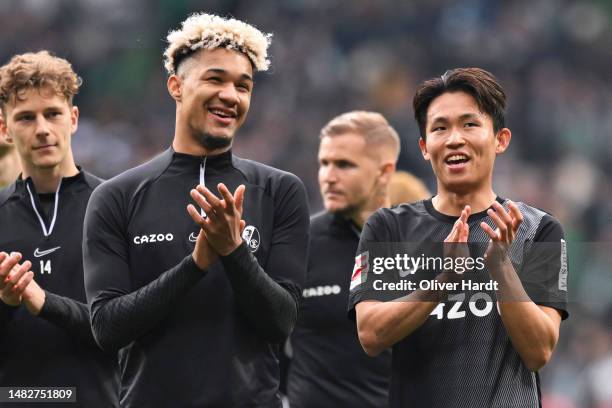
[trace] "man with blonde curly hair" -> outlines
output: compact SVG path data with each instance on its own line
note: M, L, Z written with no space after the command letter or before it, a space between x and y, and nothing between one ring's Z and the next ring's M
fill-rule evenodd
M119 406L119 381L116 356L102 352L94 341L90 327L84 289L81 245L84 214L91 193L101 180L76 166L72 155L71 138L77 128L79 111L72 101L82 82L68 61L42 51L14 56L8 63L0 68L0 107L2 111L0 130L14 144L23 165L23 172L19 178L0 193L0 268L0 386L9 388L16 394L23 387L73 387L57 394L42 392L41 397L54 395L83 407L100 406ZM11 400L23 405L18 397Z
M103 184L93 195L86 214L84 249L85 280L94 336L104 350L121 350L122 386L121 404L125 407L211 406L238 407L280 407L278 351L295 324L305 271L309 218L304 186L296 176L231 154L233 138L247 116L253 89L253 72L268 69L267 48L271 38L245 22L197 13L183 22L180 29L169 33L165 61L168 91L176 104L176 122L172 146L156 158Z

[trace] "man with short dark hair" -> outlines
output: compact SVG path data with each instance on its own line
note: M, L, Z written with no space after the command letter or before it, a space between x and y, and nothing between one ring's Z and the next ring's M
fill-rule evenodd
M372 360L365 354L359 343L354 322L347 319L346 314L351 269L361 229L366 219L376 210L390 205L387 188L400 151L400 138L383 116L374 112L354 111L345 113L331 120L321 131L318 157L319 165L319 186L326 210L311 218L310 249L306 284L302 294L302 308L299 320L291 340L293 355L288 381L288 396L292 408L324 407L383 407L387 405L390 370L390 349Z
M169 45L165 54L168 73L167 89L177 105L173 145L159 156L104 183L94 193L87 210L83 244L86 290L91 312L92 330L104 350L121 350L122 388L121 403L123 407L230 407L280 407L278 351L295 324L306 265L309 220L306 193L301 181L292 174L232 155L231 148L235 134L246 118L253 89L253 71L268 69L267 49L270 36L243 22L206 14L194 14L168 35ZM220 197L210 191L218 190Z
M75 387L60 393L29 393L44 401L56 395L82 407L105 406L119 407L119 377L116 354L102 352L94 341L89 324L89 315L85 300L81 246L83 221L88 200L94 188L100 184L101 180L75 166L70 141L78 126L79 110L72 102L82 82L68 61L43 51L14 56L8 63L0 68L0 105L3 114L0 129L14 144L23 165L22 175L0 193L0 251L0 274L0 387L9 387L15 392L26 387ZM15 406L34 401L14 396ZM3 400L1 405L5 406L9 401Z
M549 360L558 340L560 321L567 317L567 261L562 228L558 221L544 211L499 197L492 189L494 159L508 148L512 133L504 124L505 93L493 75L479 68L453 69L420 85L414 98L414 110L421 134L419 144L424 158L430 162L437 180L437 194L431 199L379 211L369 218L362 232L352 284L349 307L356 315L359 338L368 354L375 355L393 345L393 356L390 401L392 407L535 407L541 406L538 371ZM381 245L389 248L396 243L405 244L402 248L419 248L411 253L411 268L393 266L396 260L374 257ZM447 246L420 253L422 249L444 241ZM400 262L405 254L396 253Z

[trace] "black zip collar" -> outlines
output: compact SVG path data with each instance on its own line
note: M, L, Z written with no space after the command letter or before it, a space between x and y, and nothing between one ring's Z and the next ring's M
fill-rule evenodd
M79 171L76 175L69 177L65 177L61 179L61 191L66 191L72 186L80 184L82 182L86 183L85 174L82 170L80 166L76 166ZM21 173L18 178L15 182L15 189L11 197L18 195L22 197L28 194L26 185L29 185L33 193L35 192L33 181L32 182L31 176L24 180Z
M170 166L180 169L184 169L198 171L202 163L205 162L206 172L226 169L227 168L232 166L232 157L233 157L231 149L221 154L210 156L199 156L176 152L171 146L166 153L172 156L172 162Z
M349 232L351 235L355 235L359 238L361 233L361 229L351 220L341 215L327 212L331 218L331 225L337 228L337 230L343 233Z

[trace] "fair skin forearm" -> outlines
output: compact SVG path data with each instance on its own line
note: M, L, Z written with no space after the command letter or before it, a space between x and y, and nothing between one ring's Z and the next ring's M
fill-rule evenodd
M365 301L355 305L358 334L362 346L368 355L374 356L408 336L425 322L438 303L433 301L426 302L407 299L401 301L387 302ZM530 301L516 301L512 302L500 302L499 306L501 318L511 341L527 368L532 371L536 371L545 365L550 358L558 340L561 317L555 309L544 306L539 306ZM505 282L500 282L500 286L506 286ZM513 277L518 280L515 272Z
M499 303L499 309L502 321L511 341L527 368L532 371L537 371L547 363L553 352L558 340L561 317L558 311L550 307L537 305L529 299L509 259L497 268L493 269L492 276L499 284L498 299L502 299Z
M392 302L364 301L355 306L358 335L362 346L368 355L374 356L408 336L425 322L430 314L445 296L445 291L430 291L416 290L405 297ZM467 242L469 231L467 220L471 211L468 205L462 212L445 241L447 243L463 243ZM436 280L442 283L455 281L460 276L451 271L447 271L437 276ZM448 254L454 256L459 254Z
M498 283L497 297L499 301L499 308L502 321L514 347L529 370L536 371L543 367L549 360L558 340L561 315L554 309L549 307L536 305L528 296L508 256L508 247L514 240L518 228L524 218L515 203L509 201L507 212L497 201L487 213L497 226L495 230L483 222L481 227L491 239L489 246L485 255L487 266L492 279Z
M39 315L45 303L46 295L44 290L37 284L35 280L32 280L26 288L23 293L23 303L26 308L32 315L37 316Z
M437 307L438 302L426 302L407 299L390 302L368 301L361 302L355 306L358 335L362 347L369 356L376 356L386 349L408 336L425 322L431 312Z

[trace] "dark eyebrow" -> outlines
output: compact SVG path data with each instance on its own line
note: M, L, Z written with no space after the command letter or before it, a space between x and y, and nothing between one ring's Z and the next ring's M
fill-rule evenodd
M18 111L17 113L13 112L12 115L15 119L17 119L21 118L25 116L31 115L34 113L30 111Z
M461 115L459 119L461 120L472 119L480 119L478 115L473 113L468 113Z
M458 119L462 121L470 119L480 119L478 114L472 113L465 113L460 116ZM431 124L438 122L448 123L449 119L447 117L441 116L437 116L439 117L436 117L431 120Z
M212 72L221 75L226 75L229 73L225 70L220 68L209 68L203 73L206 74ZM253 78L249 75L245 73L244 73L242 74L241 75L241 80L245 80L248 81L253 82Z
M436 123L436 122L440 122L447 123L448 121L447 117L439 116L438 117L434 117L431 121L430 125Z

